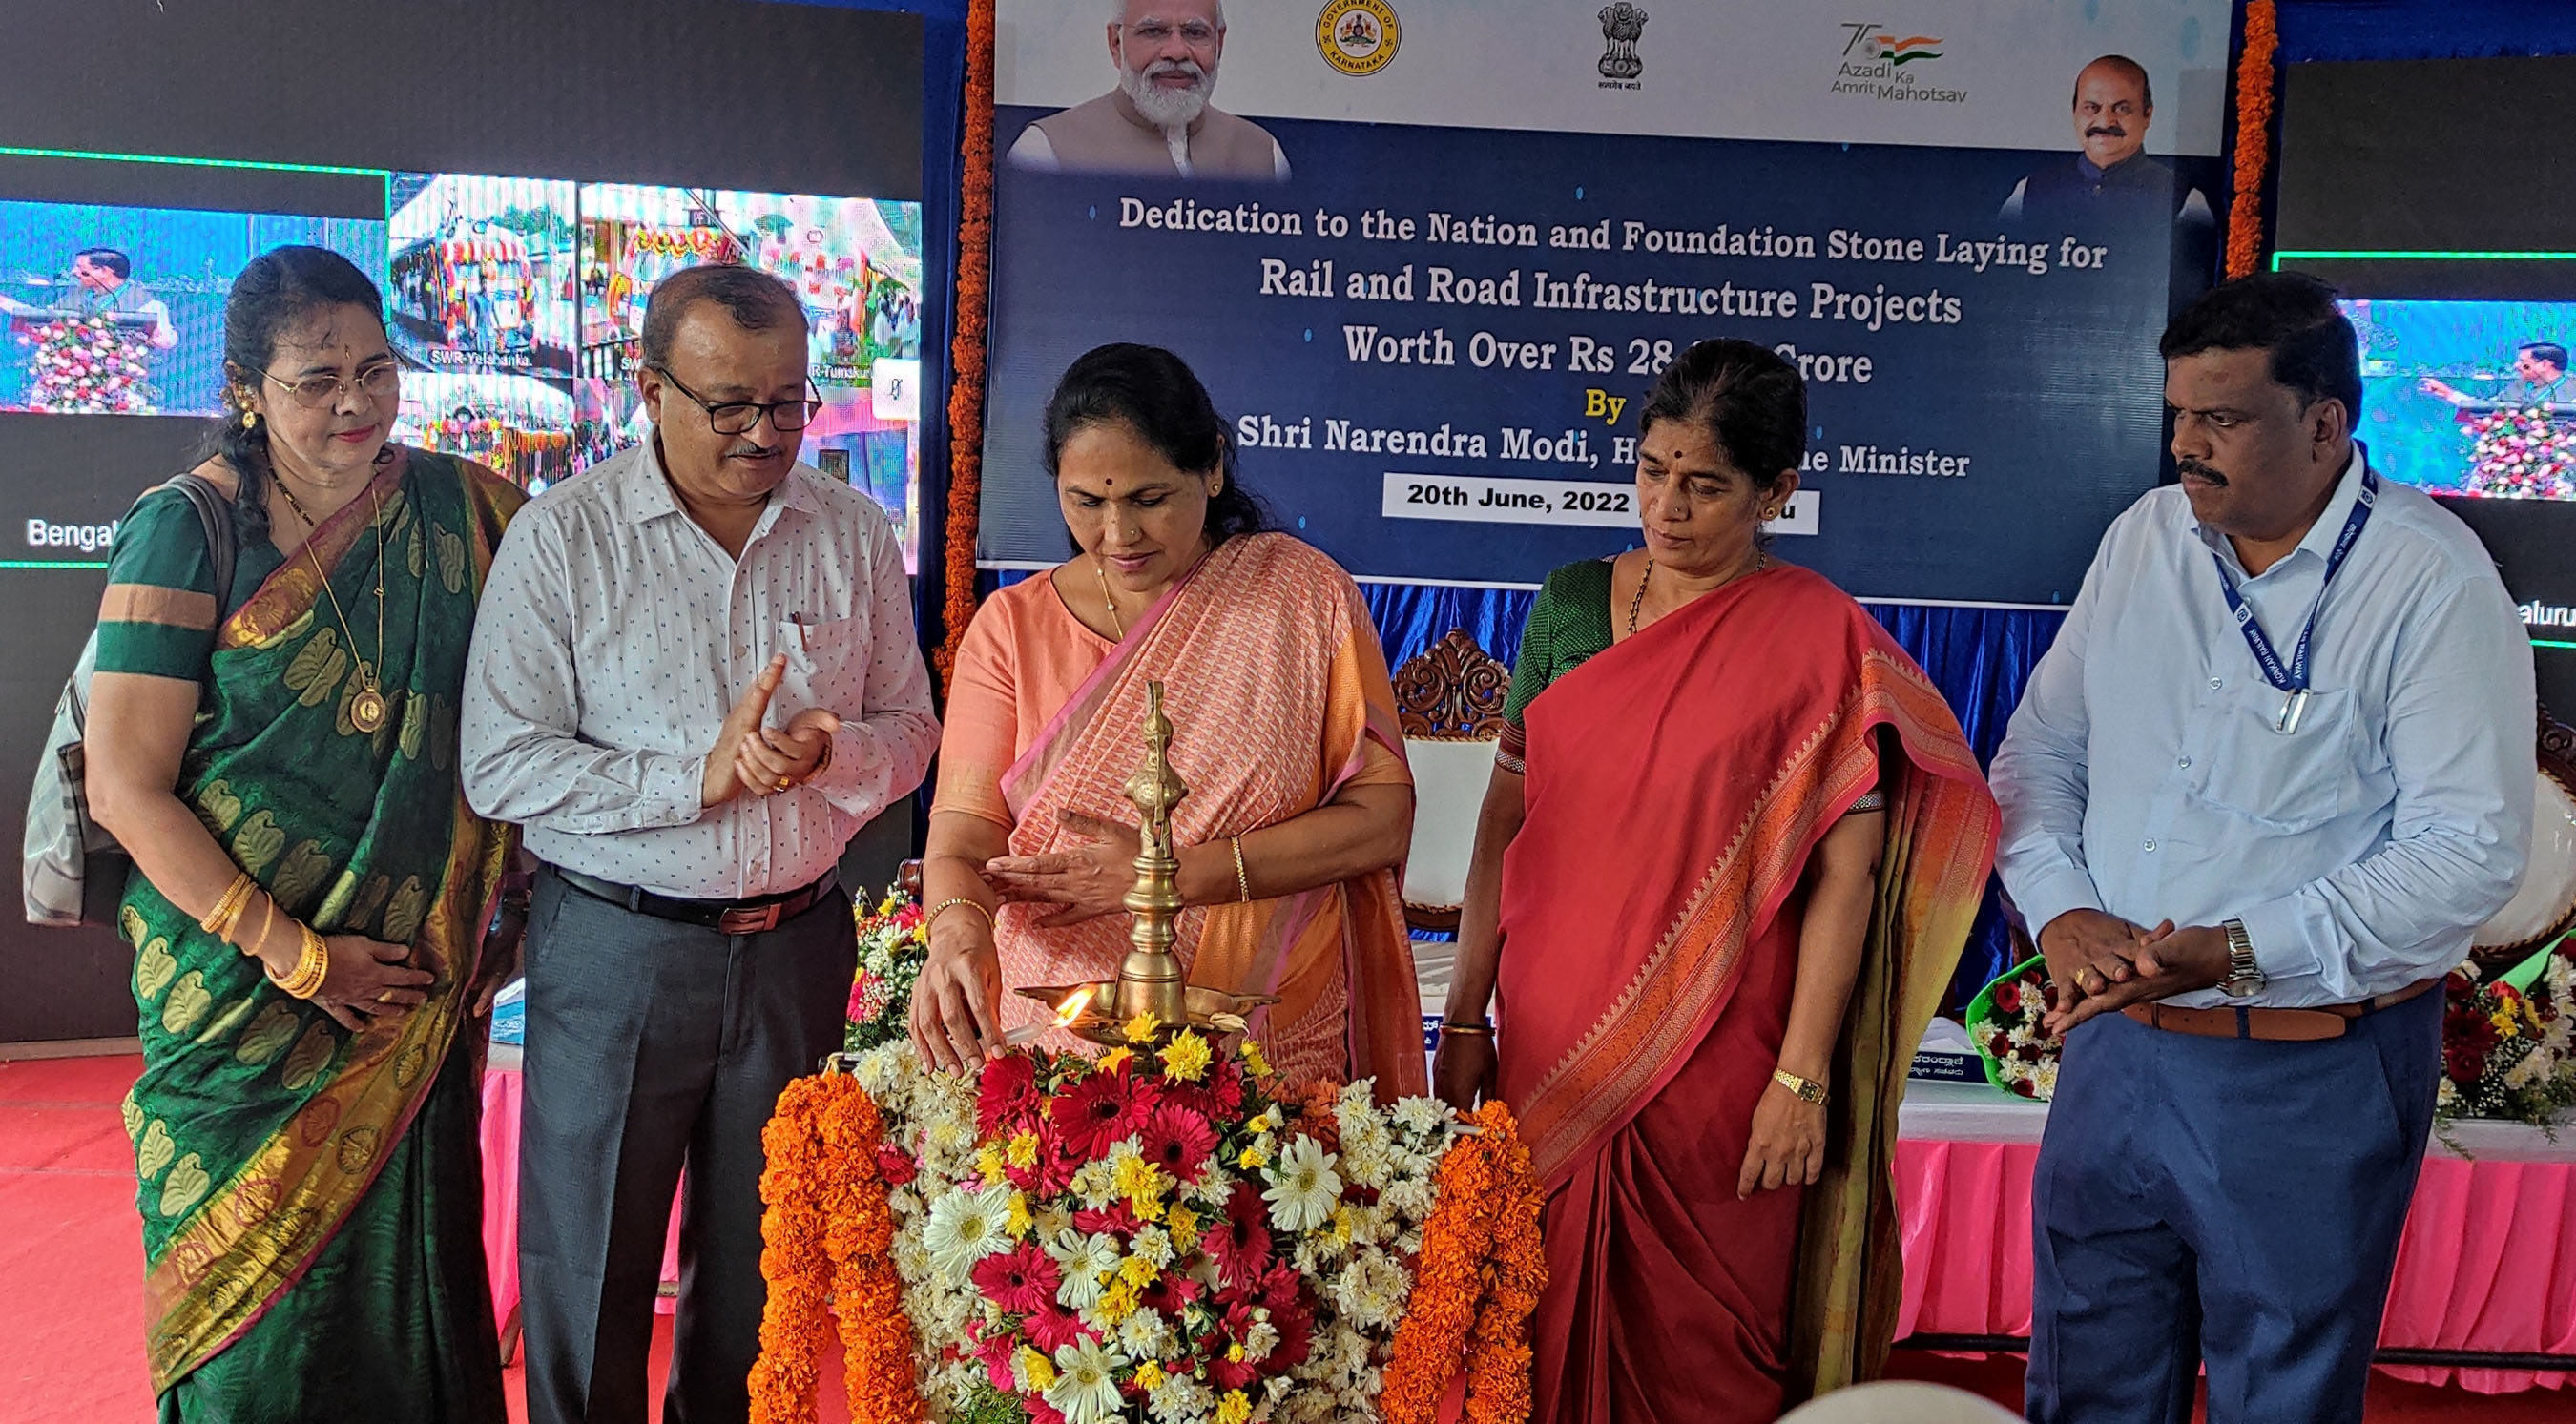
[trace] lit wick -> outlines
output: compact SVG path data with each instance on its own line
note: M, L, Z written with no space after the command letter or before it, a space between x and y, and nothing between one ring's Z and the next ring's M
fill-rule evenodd
M1015 1046L1048 1032L1067 1028L1077 1021L1088 1007L1095 994L1095 989L1087 987L1076 991L1060 1004L1052 1021L1044 1024L1026 1026L1008 1033L1005 1038L1005 1045Z

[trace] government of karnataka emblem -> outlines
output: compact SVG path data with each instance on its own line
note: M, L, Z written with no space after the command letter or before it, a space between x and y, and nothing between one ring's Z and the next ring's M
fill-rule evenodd
M1598 16L1608 48L1598 63L1599 72L1606 78L1617 80L1634 80L1642 74L1643 63L1636 50L1649 15L1635 4L1622 0L1602 9Z

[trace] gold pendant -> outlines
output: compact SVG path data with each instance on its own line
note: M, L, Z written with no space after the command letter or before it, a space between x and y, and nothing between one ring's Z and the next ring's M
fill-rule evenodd
M362 732L371 734L379 730L385 725L388 709L386 699L374 686L362 686L353 697L350 710L350 719L353 726Z

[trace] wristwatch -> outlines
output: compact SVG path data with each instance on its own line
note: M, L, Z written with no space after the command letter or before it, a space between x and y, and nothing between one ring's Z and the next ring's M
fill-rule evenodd
M2251 940L2241 920L2231 919L2221 924L2230 953L2228 974L2217 987L2231 998L2244 999L2260 995L2268 985L2268 979L2258 966Z

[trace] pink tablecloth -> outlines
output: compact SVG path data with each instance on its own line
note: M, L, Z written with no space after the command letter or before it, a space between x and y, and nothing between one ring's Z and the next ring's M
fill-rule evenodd
M2402 1242L2381 1339L2382 1347L2576 1355L2576 1162L2507 1160L2488 1136L2465 1161L2436 1144L2428 1155ZM1903 1235L1905 1290L1896 1334L2027 1336L2030 1328L2031 1252L2030 1183L2044 1109L2007 1104L2027 1119L1967 1140L1925 1133L1910 1104L1895 1163ZM2381 1366L2401 1378L2495 1394L2569 1385L2566 1372Z
M521 1289L518 1257L519 1147L524 1087L522 1075L516 1067L494 1066L484 1076L481 1138L484 1186L484 1243L498 1326L507 1356L515 1356ZM676 1196L661 1274L663 1289L656 1308L662 1313L672 1313L678 1274L678 1206Z

